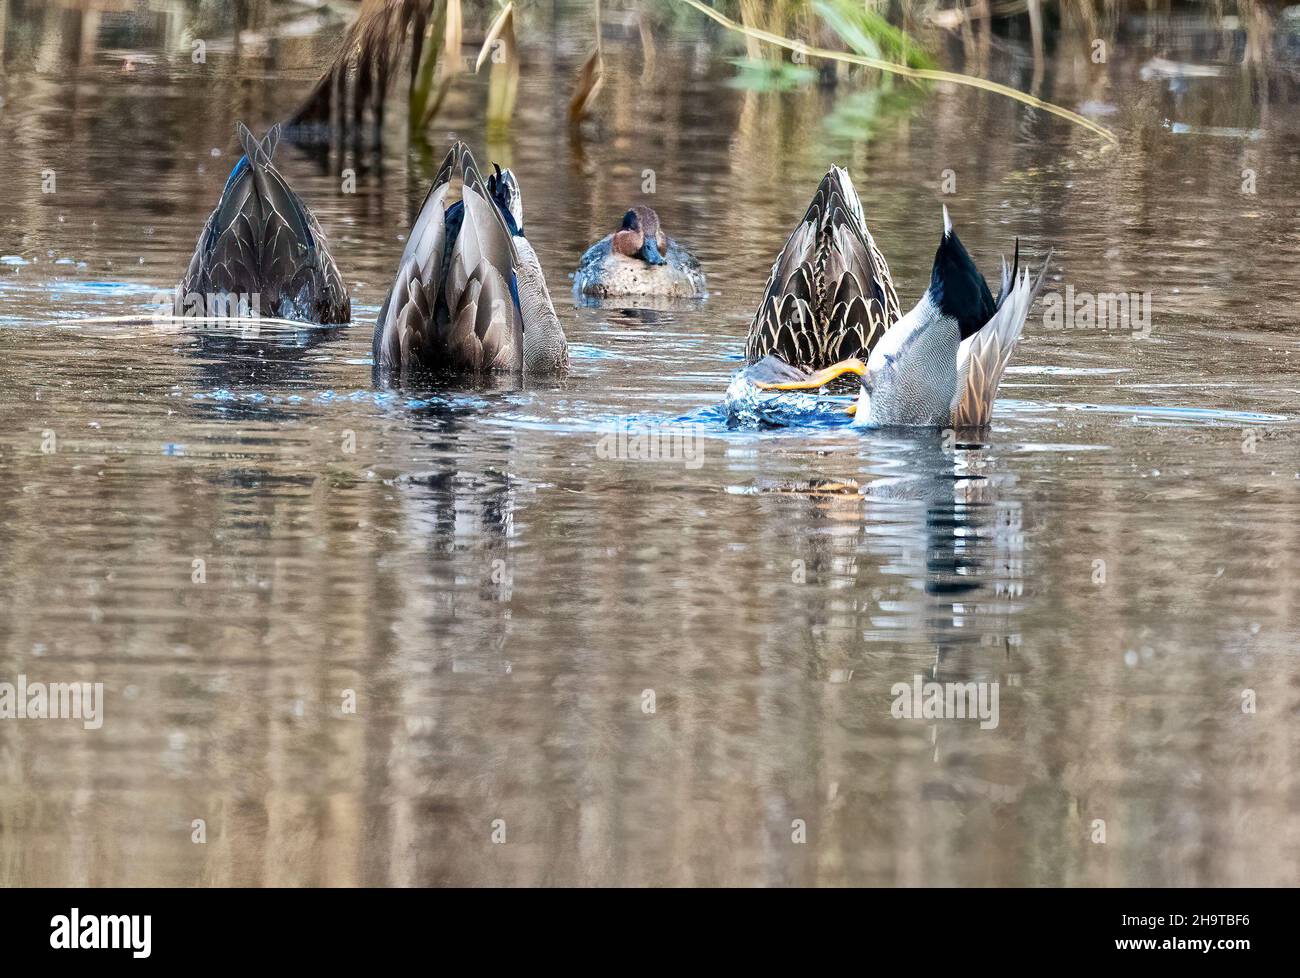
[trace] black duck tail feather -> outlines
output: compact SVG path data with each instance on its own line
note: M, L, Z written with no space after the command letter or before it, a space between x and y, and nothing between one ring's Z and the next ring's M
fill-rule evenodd
M1001 261L1001 276L999 292L995 305L1000 309L1007 298L1010 290L1017 278L1019 269L1019 241L1017 236L1015 242L1012 265L1008 267L1003 254Z
M237 126L238 138L245 156L251 164L266 167L271 165L274 152L280 140L282 131L280 123L272 126L261 141L250 131L244 123L238 121Z
M274 124L264 137L260 149L266 163L269 165L280 140L282 133L282 128L280 123Z
M256 137L241 120L236 123L237 138L245 157L250 163L255 161L260 144Z
M943 314L957 321L962 341L974 334L991 319L997 308L987 283L952 228L945 206L944 211L945 229L934 259L929 290L931 299Z

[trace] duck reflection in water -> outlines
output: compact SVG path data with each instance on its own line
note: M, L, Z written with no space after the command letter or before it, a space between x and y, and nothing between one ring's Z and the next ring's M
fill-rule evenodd
M1013 499L1014 477L999 471L983 443L956 440L951 432L928 432L875 439L854 462L853 470L833 469L803 483L765 487L761 492L804 495L825 521L826 532L811 534L800 544L801 552L812 551L801 566L808 580L831 580L851 575L851 591L864 596L854 634L875 643L931 646L935 653L929 671L937 677L947 662L960 674L975 660L965 653L993 643L1008 649L1019 641L1013 618L1021 611L1023 537L1023 515L1019 499ZM803 601L813 632L833 633L832 623L843 616L842 591L818 588ZM845 536L851 526L855 541L852 556L845 553ZM830 453L825 462L833 465L840 453ZM859 657L846 651L847 661Z

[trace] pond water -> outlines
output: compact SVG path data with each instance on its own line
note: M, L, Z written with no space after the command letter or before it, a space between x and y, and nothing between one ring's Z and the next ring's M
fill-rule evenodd
M607 15L607 77L594 128L571 140L563 113L592 32L582 5L545 6L524 21L520 101L509 132L484 132L482 80L459 82L421 150L407 148L404 112L391 112L383 157L345 193L340 162L281 145L277 163L326 228L354 301L350 328L182 327L149 319L158 292L176 284L235 157L235 120L263 128L292 111L340 39L341 22L276 4L234 44L232 16L205 5L10 2L3 13L0 132L0 681L103 682L103 726L20 718L0 723L0 885L670 884L1126 885L1294 884L1300 876L1297 637L1300 627L1300 237L1297 226L1300 87L1281 20L1267 65L1242 65L1241 35L1195 19L1134 19L1104 30L1109 58L1094 65L1088 32L1053 33L1037 65L1027 39L1000 35L983 51L939 39L940 60L1086 112L1118 136L1118 148L1073 124L973 88L846 80L836 87L736 84L738 45L687 10L659 27L653 64L619 11ZM831 409L795 413L784 426L730 425L721 406L772 261L830 163L850 168L906 309L925 288L946 202L963 239L990 278L1016 239L1033 265L1055 250L1046 290L1060 299L1128 292L1149 300L1150 320L1110 329L1054 329L1035 308L989 429L978 442L849 429ZM574 350L567 380L395 390L371 384L370 331L401 254L404 232L452 133L519 174L527 223ZM710 280L707 301L654 310L577 306L568 279L585 246L611 231L651 175L664 228L701 258ZM918 679L997 688L998 720L895 718L896 687ZM617 433L629 425L686 455L635 461ZM189 38L208 38L206 63L192 62Z

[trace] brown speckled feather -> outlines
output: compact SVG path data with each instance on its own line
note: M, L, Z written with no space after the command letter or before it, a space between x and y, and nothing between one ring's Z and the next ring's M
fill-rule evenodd
M752 363L772 354L798 367L820 369L848 357L865 358L884 330L899 318L899 305L886 262L867 229L858 197L846 172L833 166L821 182L809 208L775 261L764 294L747 336L746 357Z

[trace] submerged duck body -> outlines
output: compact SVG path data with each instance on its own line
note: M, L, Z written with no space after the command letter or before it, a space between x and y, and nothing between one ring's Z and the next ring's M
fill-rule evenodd
M179 316L217 317L263 315L321 324L347 323L350 319L350 298L318 221L271 162L280 134L279 126L273 127L260 142L241 122L237 129L244 153L230 173L220 199L202 231L188 269L174 296L174 313Z
M575 290L580 294L594 298L637 297L696 298L705 296L705 278L698 260L677 242L664 233L657 214L651 207L637 206L626 212L619 230L590 246L580 260L575 276Z
M484 181L467 146L457 141L447 155L413 225L395 281L376 322L372 346L376 370L478 373L498 370L542 374L563 372L569 364L564 331L555 313L537 255L523 233L522 194L512 171L498 168ZM461 199L449 204L452 177L459 167L462 181Z
M859 357L851 357L794 381L758 379L756 386L771 390L815 390L848 373L860 377L854 424L871 427L898 427L982 428L989 424L997 391L1045 274L1047 261L1036 278L1020 267L1018 243L1011 268L1003 262L1001 286L997 300L954 231L945 206L943 234L933 263L930 283L917 305L878 338L865 362Z

